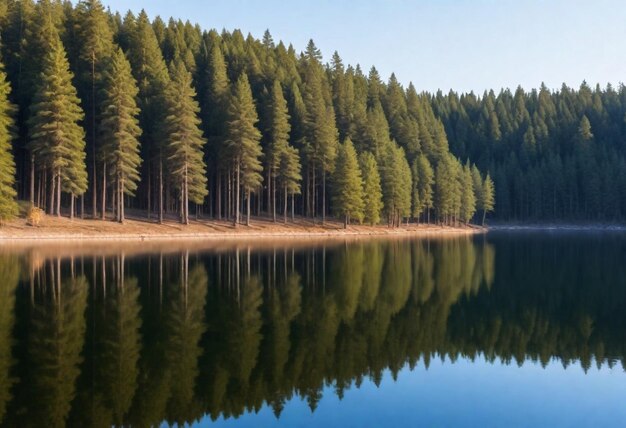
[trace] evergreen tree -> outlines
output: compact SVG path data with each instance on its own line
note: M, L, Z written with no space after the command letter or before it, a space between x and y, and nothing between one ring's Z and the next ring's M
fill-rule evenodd
M0 225L18 215L18 206L16 201L17 193L14 187L16 170L11 143L13 136L15 106L9 102L9 96L11 89L4 70L4 65L0 62Z
M430 222L430 211L432 210L434 201L433 198L434 172L431 165L426 156L422 154L417 159L417 163L416 167L417 171L417 189L419 205L417 206L417 210L413 215L417 217L421 216L425 211L427 215L427 222Z
M381 171L384 209L387 215L389 225L395 227L400 226L403 217L408 217L411 213L411 189L412 185L411 170L407 160L403 149L394 142L388 141L382 150L381 163L380 165Z
M460 175L461 197L461 205L460 218L464 223L468 224L473 217L476 211L476 200L471 169L468 161L465 166L464 166Z
M76 37L79 46L77 70L81 70L77 74L79 82L77 86L78 93L83 103L83 107L86 113L84 122L87 136L87 151L89 159L89 180L91 184L92 208L92 216L97 217L97 181L96 155L98 150L97 135L97 107L103 101L99 97L102 87L105 68L113 51L113 36L104 7L99 0L81 0L76 7ZM107 179L103 175L103 182Z
M61 216L61 192L69 193L71 197L70 218L74 216L74 198L83 194L87 188L87 176L85 162L85 150L84 131L78 124L84 117L72 80L73 75L70 71L64 48L55 30L50 28L50 49L43 59L43 69L32 106L29 122L31 139L29 147L38 165L50 175L49 213Z
M215 177L215 191L216 204L215 211L219 220L222 215L222 179L228 164L225 141L227 114L229 99L229 82L226 65L217 34L209 33L211 42L208 54L208 61L205 73L206 83L206 92L205 101L202 106L205 132L208 140L207 149L207 157L212 160Z
M167 100L168 106L165 127L168 139L166 145L168 172L169 176L173 181L174 188L180 193L180 216L182 224L189 224L189 200L200 206L208 193L207 187L206 166L203 157L205 141L200 128L201 122L199 118L200 108L195 98L196 93L192 85L192 77L182 61L175 61L170 68L171 82L167 92Z
M137 85L131 73L130 65L120 48L112 56L109 66L104 75L103 102L101 108L101 118L100 129L102 141L101 157L105 166L105 172L113 179L117 222L124 222L125 216L125 195L134 196L137 185L140 179L139 170L142 160L140 156L140 144L138 139L141 134L137 117L139 112L135 98L138 93ZM106 194L106 185L102 191Z
M300 183L302 179L301 172L300 157L298 151L293 146L288 145L281 153L279 160L277 177L278 183L284 191L284 222L287 222L288 196L291 196L291 211L292 221L294 221L294 199L296 195L301 193L301 188Z
M153 28L146 14L143 10L136 19L128 14L123 26L127 27L129 43L128 56L139 89L138 104L140 109L141 145L143 162L142 183L146 197L145 204L150 219L155 199L158 199L159 222L162 222L165 208L164 191L164 152L167 136L163 128L167 111L166 93L169 86L169 74ZM156 187L153 183L153 175L156 175ZM159 198L152 197L155 192Z
M261 134L255 125L258 121L258 117L252 96L250 85L245 73L238 79L232 92L228 112L229 119L227 123L226 142L235 172L235 214L233 223L236 227L239 223L240 213L240 189L243 187L247 202L246 219L246 226L250 221L250 196L260 185L262 181L261 171L262 167L260 160L262 153L260 144Z
M272 216L274 221L276 221L276 179L283 154L287 149L290 130L289 117L287 103L283 95L282 88L279 81L275 80L272 88L269 119L270 128L268 132L270 140L266 150L265 157L268 175L268 201L271 200L271 206L269 202L267 207L271 207Z
M482 223L484 226L486 214L493 211L495 207L495 191L494 184L489 174L488 173L483 183L482 192L483 198L481 207L483 211L483 216Z
M357 155L351 140L347 139L340 147L334 177L334 189L333 204L335 212L344 219L344 228L346 228L352 219L362 222L364 215L364 207L363 181L359 165Z
M381 181L378 165L375 156L368 152L364 152L359 156L360 166L363 177L363 191L364 213L364 221L372 225L380 223L380 218L383 207Z

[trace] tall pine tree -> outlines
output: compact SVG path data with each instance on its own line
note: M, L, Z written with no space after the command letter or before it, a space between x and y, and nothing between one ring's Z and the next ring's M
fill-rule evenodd
M192 77L182 61L175 61L170 68L171 82L167 92L167 100L168 106L165 127L167 138L167 144L166 148L168 173L180 195L180 216L182 224L189 224L189 200L200 206L208 193L207 187L206 166L203 158L205 141L200 128L201 121L199 117L200 109L195 97L196 93L192 85Z
M235 227L239 224L240 214L240 208L241 188L243 188L247 203L246 216L246 224L249 225L250 219L250 197L252 192L259 187L262 181L261 173L262 169L261 161L262 151L260 143L261 133L255 126L258 121L258 117L247 76L244 72L238 79L232 92L228 112L229 119L227 123L226 142L235 172L235 193L234 197L235 213L233 221Z
M17 193L14 187L16 170L11 143L13 134L15 107L8 99L11 89L6 77L4 69L4 65L0 62L0 225L18 215L18 206L16 201Z
M50 179L49 190L49 213L61 216L61 192L69 193L71 199L70 218L74 217L74 203L75 197L83 194L87 188L87 177L85 161L85 149L84 130L79 124L84 115L72 81L72 76L62 43L55 29L51 27L49 35L50 39L50 49L43 59L43 68L31 108L31 115L29 122L31 140L29 147L39 167L45 169Z
M116 220L123 223L125 218L124 195L134 196L140 178L139 170L142 160L140 156L140 145L138 138L141 134L137 117L139 112L135 98L138 93L137 85L131 73L130 65L120 48L112 56L109 66L104 75L101 114L100 132L102 140L101 157L104 167L104 173L111 177L114 183L114 189L116 213ZM104 196L107 188L105 183L103 188Z
M356 152L350 139L347 139L340 147L335 171L333 179L334 185L333 206L336 214L344 219L344 228L346 228L352 219L362 222L364 215L364 205L363 182Z

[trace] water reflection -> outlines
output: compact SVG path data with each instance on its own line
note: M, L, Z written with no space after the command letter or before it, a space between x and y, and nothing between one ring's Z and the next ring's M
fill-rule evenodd
M395 376L406 365L429 364L433 357L478 357L523 363L528 357L545 363L556 357L565 365L578 361L586 369L594 362L613 364L624 356L626 290L621 287L626 268L619 262L626 249L623 239L593 243L553 239L547 246L542 240L479 237L442 240L395 240L340 243L301 248L277 245L267 248L234 247L213 251L157 251L144 255L122 251L104 256L88 251L52 256L34 250L0 257L0 419L6 426L154 426L163 422L185 424L205 417L231 417L269 405L278 417L291 397L303 397L314 411L326 386L332 385L338 397L368 377L378 383L387 368Z

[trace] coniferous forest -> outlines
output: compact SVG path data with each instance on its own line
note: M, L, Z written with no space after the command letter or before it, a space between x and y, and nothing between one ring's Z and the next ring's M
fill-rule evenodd
M413 84L403 87L393 73L386 83L373 66L368 72L357 66L344 65L337 51L326 63L312 40L303 52L272 39L269 31L259 40L240 31L208 31L185 22L107 11L98 0L80 1L0 1L1 50L0 91L0 220L7 220L19 214L18 199L45 210L49 215L124 220L127 209L154 222L175 217L185 224L198 216L249 224L251 216L266 216L278 221L290 221L296 215L325 220L329 215L348 223L399 225L402 221L481 222L489 212L500 221L620 221L626 216L626 88L590 88L584 81L578 90L563 86L559 89L489 91L481 95L419 92Z
M23 206L38 207L50 215L124 221L127 212L155 221L178 219L185 224L197 217L232 221L234 225L249 224L251 216L263 216L279 221L291 221L298 215L323 221L330 216L342 221L397 226L404 222L436 221L451 224L483 222L486 214L494 210L496 187L489 172L492 165L478 155L483 170L478 169L469 153L449 151L447 132L452 133L450 116L443 114L443 101L418 91L413 84L403 87L393 74L385 83L374 66L368 71L344 64L336 51L327 63L312 40L303 52L274 40L268 30L260 40L239 31L207 31L186 21L150 19L146 13L121 15L104 9L99 0L71 1L1 0L0 5L1 50L0 91L0 221L15 217Z

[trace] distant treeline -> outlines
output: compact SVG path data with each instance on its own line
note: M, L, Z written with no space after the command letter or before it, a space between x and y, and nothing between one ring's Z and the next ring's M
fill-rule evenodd
M177 20L149 19L146 13L119 15L105 10L99 1L63 1L0 0L0 22L4 70L0 70L0 222L18 214L18 197L54 215L66 214L106 218L107 211L123 222L125 207L141 210L154 219L177 215L184 224L194 215L242 222L241 213L286 219L295 215L326 218L328 214L349 221L397 225L404 221L468 222L494 209L494 185L488 174L481 174L461 150L458 159L450 153L445 127L435 113L443 109L440 101L433 112L431 95L418 93L412 84L405 89L393 75L385 84L374 67L366 76L359 66L344 66L337 52L327 64L312 40L300 55L292 46L274 42L268 31L260 41L239 31L217 33Z
M584 82L577 91L564 85L555 93L542 85L540 89L527 92L520 88L513 92L505 89L496 95L492 90L479 97L474 94L438 93L432 97L433 109L444 124L452 152L463 159L469 158L482 169L490 172L495 182L498 218L504 220L567 220L606 221L625 220L626 213L626 90L624 86L592 89Z

